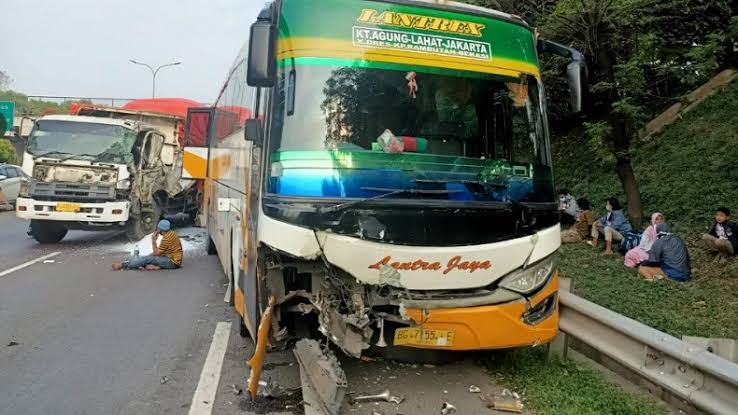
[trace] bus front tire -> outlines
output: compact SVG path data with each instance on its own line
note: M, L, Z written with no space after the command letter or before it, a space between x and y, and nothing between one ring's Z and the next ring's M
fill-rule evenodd
M67 233L67 229L61 224L52 221L32 220L30 227L30 234L38 243L56 243L62 240Z
M207 254L210 255L216 255L217 253L217 249L211 237L208 238Z

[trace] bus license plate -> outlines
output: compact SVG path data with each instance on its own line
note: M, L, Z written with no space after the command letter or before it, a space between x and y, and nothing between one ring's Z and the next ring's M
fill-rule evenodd
M394 345L414 345L425 346L448 347L453 346L454 342L454 336L455 332L451 330L433 330L412 327L408 328L399 328L395 331L394 338Z
M79 212L81 208L80 204L74 203L57 203L55 209L58 212Z

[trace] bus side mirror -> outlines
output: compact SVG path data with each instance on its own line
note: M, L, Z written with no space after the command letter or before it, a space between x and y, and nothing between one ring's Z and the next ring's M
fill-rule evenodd
M247 85L254 87L271 87L275 84L276 78L276 54L277 32L276 26L269 21L260 19L252 24L250 31L250 38L247 75Z
M251 118L246 120L245 124L244 133L244 137L246 141L251 141L254 145L258 147L263 144L263 130L261 122L257 119Z
M570 94L570 106L572 113L578 113L582 111L583 103L583 98L586 87L587 77L587 69L586 64L582 61L572 61L567 66L567 77Z
M538 42L538 51L541 53L549 53L566 58L570 60L567 66L567 79L570 92L570 108L573 113L578 113L582 111L583 107L583 99L586 93L588 72L584 57L581 53L575 49L548 40L540 39Z

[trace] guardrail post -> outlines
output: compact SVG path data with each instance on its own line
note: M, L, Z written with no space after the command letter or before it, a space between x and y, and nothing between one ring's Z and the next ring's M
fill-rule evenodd
M548 357L551 358L555 356L565 360L568 355L568 350L569 342L568 335L561 330L557 335L548 345ZM573 284L571 278L559 278L559 291L571 292L572 286ZM560 307L559 312L560 314Z

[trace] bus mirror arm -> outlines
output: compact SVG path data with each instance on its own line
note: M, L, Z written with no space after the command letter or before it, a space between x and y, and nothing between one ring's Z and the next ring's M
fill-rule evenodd
M261 123L258 119L251 118L246 120L245 124L244 133L244 137L246 141L251 141L255 146L260 147L263 143L263 129Z
M572 112L577 113L582 112L583 102L583 98L586 92L588 72L585 60L583 54L577 50L549 40L540 39L538 42L538 51L541 53L548 53L567 58L570 60L567 66L567 77L570 93L570 103Z

